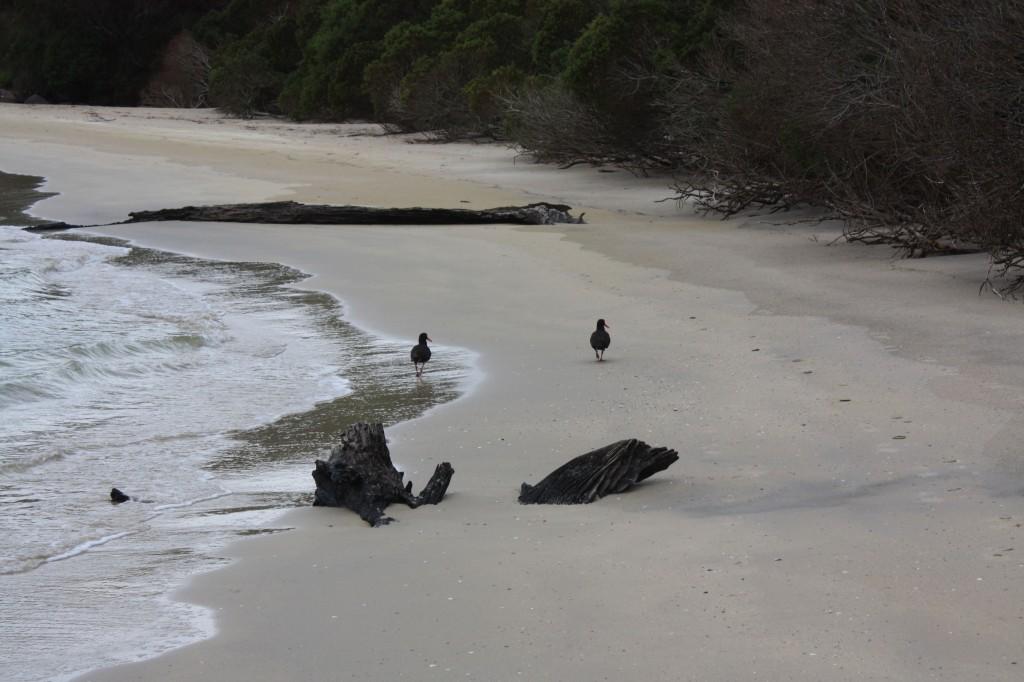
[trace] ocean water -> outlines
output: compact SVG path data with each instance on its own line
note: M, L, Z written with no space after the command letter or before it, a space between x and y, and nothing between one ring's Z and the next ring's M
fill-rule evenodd
M330 295L301 288L305 274L281 265L203 260L132 246L118 240L68 232L45 236L24 232L21 209L46 196L34 191L40 179L0 174L0 604L0 678L25 681L64 679L90 669L151 656L212 634L215 624L203 608L171 601L168 594L193 575L224 564L217 552L234 537L287 530L277 522L283 510L312 503L312 463L348 424L362 420L396 424L465 392L473 357L463 349L437 347L425 380L416 382L407 355L419 330L410 330L410 341L383 340L345 322L341 304ZM109 502L110 488L118 487L136 500L117 506Z

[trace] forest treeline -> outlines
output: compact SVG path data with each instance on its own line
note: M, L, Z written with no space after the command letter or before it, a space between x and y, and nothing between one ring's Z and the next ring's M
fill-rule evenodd
M61 102L219 107L241 117L267 111L300 120L367 119L445 137L484 135L513 142L545 161L613 164L637 171L662 170L677 176L677 192L703 209L729 214L755 207L818 206L845 220L849 238L896 244L912 255L963 249L988 250L998 269L1024 266L1024 0L638 0L6 0L0 11L0 87Z

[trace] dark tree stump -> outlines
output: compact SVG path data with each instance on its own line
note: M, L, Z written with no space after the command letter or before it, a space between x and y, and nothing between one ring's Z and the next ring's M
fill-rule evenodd
M422 225L501 224L544 225L560 223L582 223L584 219L572 217L570 206L543 202L526 205L477 210L415 207L409 208L381 208L356 206L312 205L289 201L199 206L132 212L127 220L110 225L163 221L218 222L268 224L369 225ZM101 227L106 225L80 226L57 222L33 226L25 229L36 232L64 230L80 227Z
M317 459L312 474L317 486L313 506L348 507L375 528L395 520L383 513L390 503L401 502L413 509L424 504L437 504L443 499L454 471L448 461L439 464L430 480L419 496L412 494L412 483L403 483L404 474L395 469L390 457L382 424L358 423L349 427L341 436L341 443L333 448L327 461Z
M664 447L653 448L635 438L611 444L577 457L555 470L536 485L531 486L523 482L519 499L520 504L586 504L606 495L624 492L637 483L666 468L678 460L678 452Z

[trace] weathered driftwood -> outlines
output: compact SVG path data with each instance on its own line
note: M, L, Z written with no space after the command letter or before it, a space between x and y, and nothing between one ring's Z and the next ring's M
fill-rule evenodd
M389 504L399 502L414 508L424 504L437 504L443 499L454 471L448 461L439 464L429 482L419 495L412 495L412 483L403 483L403 473L395 469L390 457L382 424L357 423L349 427L341 436L341 443L333 448L327 461L317 459L312 474L317 486L313 506L336 506L349 508L374 527L387 524L394 520L383 512Z
M522 484L519 502L523 504L586 504L606 495L621 493L654 474L667 468L679 458L675 450L663 447L652 447L636 439L628 439L611 444L577 457L555 470L536 485Z
M42 222L21 228L25 231L30 232L54 232L86 227L99 227L103 225L89 225L91 226L70 224L62 222Z
M273 224L364 225L376 224L389 225L488 224L504 223L509 224L542 225L561 223L583 223L582 217L572 217L570 206L540 202L528 205L476 210L414 207L410 208L382 208L351 206L313 205L285 201L277 202L199 206L187 206L182 208L132 212L127 220L109 225L162 221L214 222ZM35 232L63 230L79 227L97 227L101 225L81 226L54 222L25 228Z

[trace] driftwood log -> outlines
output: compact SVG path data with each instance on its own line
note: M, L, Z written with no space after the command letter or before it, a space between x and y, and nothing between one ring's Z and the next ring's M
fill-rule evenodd
M636 439L627 439L605 446L575 458L558 468L534 486L523 483L518 500L522 504L586 504L609 494L623 493L637 483L666 468L678 460L678 452L664 447L652 447Z
M371 526L377 527L394 521L383 512L389 504L399 502L414 508L424 504L437 504L443 499L454 471L448 462L439 463L427 485L419 495L412 495L412 483L403 483L404 474L396 469L391 460L382 424L357 423L351 426L342 434L340 444L332 448L327 461L317 459L312 474L317 486L313 506L327 506L346 507L354 511Z
M38 232L160 221L218 222L271 224L364 225L378 224L385 225L498 224L546 225L560 223L583 223L582 217L573 217L569 206L542 202L528 205L477 210L414 207L410 208L381 208L354 206L312 205L288 201L276 202L199 206L132 212L127 220L110 224L85 226L54 222L24 228L29 231Z

